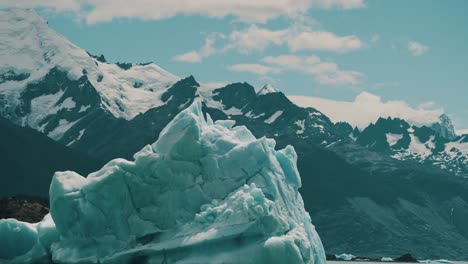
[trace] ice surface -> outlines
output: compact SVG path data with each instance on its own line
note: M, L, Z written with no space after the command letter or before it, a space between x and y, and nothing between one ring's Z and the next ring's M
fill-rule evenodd
M28 252L35 245L37 237L37 231L31 224L20 222L14 219L0 219L0 257L4 259L10 259L18 255L22 255Z
M335 255L336 258L342 260L349 261L353 259L354 257L355 259L355 256L351 254L350 254L343 253L339 255Z
M125 263L144 260L153 263L325 263L324 250L298 191L301 181L296 165L297 156L291 145L279 151L274 149L275 141L264 137L257 140L245 126L233 127L234 122L230 120L213 122L209 116L204 118L200 101L194 104L176 116L161 133L158 141L145 147L134 155L135 161L120 159L112 160L100 170L85 177L70 171L55 173L50 188L50 214L40 223L34 226L11 220L13 224L1 230L2 243L11 243L19 238L10 231L19 226L23 246L11 251L10 256L3 252L0 258L19 256L14 260L18 263L49 255L55 263ZM37 244L31 245L32 239Z

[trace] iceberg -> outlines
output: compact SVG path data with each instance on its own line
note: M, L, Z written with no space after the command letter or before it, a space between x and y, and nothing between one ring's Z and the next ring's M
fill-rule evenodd
M15 263L49 261L59 263L326 263L322 244L309 215L305 210L302 198L298 191L301 185L301 179L296 166L297 156L292 146L275 151L275 140L263 137L258 139L244 126L234 127L234 121L228 120L213 122L209 115L204 116L201 103L197 101L173 119L161 133L157 142L145 147L134 155L134 161L119 159L112 160L100 170L84 177L72 171L56 172L50 186L50 213L38 224L29 224L10 219L0 221L0 258ZM14 248L10 250L3 249L6 245Z

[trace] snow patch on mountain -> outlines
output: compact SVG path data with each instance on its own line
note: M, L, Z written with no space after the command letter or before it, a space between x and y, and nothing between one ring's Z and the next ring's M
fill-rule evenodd
M393 146L397 144L399 140L403 138L403 135L401 134L386 133L386 135L385 133L387 141L389 145L389 146Z
M257 95L263 95L271 93L276 93L280 91L277 90L272 86L268 83L266 84L258 91Z
M58 126L53 130L47 134L48 136L49 137L57 141L58 139L59 141L64 134L64 133L69 130L72 126L76 124L79 120L73 121L72 122L68 121L65 119L60 119L59 122Z
M241 115L243 114L241 109L239 109L235 107L232 107L224 111L227 115Z
M57 106L58 101L62 97L64 93L62 90L54 94L45 95L37 97L31 100L31 112L29 116L24 120L27 125L33 128L37 128L39 123L45 119L48 116L55 114L64 107L63 104Z
M454 142L447 143L445 147L445 151L453 158L454 158L461 153L463 155L467 155L468 157L468 141L464 142L463 143L463 138L460 138L460 139Z
M278 117L280 117L283 113L283 111L279 110L274 113L274 114L264 121L265 123L270 124L274 123Z
M97 67L91 67L95 69L88 71L88 75L91 82L106 99L106 106L113 115L117 117L122 117L126 119L131 119L140 113L143 113L152 108L160 106L164 104L160 98L163 93L174 83L180 79L164 70L155 64L139 65L133 65L130 69L126 70L122 69L118 65L100 62L95 60ZM142 84L137 88L133 87L136 82Z
M416 155L422 158L422 159L426 158L433 153L431 147L433 144L429 143L432 141L430 141L426 143L422 143L414 134L410 134L410 140L411 138L410 144L407 150L410 155Z
M296 134L303 134L305 130L305 120L297 120L294 124L298 126L299 128L300 129L296 131Z
M245 116L250 118L255 119L265 116L265 113L261 113L257 115L255 115L251 112L253 111L250 111L246 113Z

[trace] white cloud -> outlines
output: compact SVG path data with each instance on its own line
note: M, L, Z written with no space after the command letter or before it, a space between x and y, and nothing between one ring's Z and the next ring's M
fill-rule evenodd
M236 72L248 72L253 73L259 75L266 75L272 73L276 73L280 72L280 69L273 67L263 65L259 64L236 64L228 67L229 70Z
M227 86L231 82L204 82L206 83L201 83L202 88L206 88L206 89L210 90Z
M429 47L424 45L423 44L416 41L410 41L408 44L408 49L413 56L420 56L426 53L429 49Z
M423 104L416 108L401 100L384 101L378 96L367 92L363 92L356 97L354 101L338 101L314 97L304 96L288 96L290 100L300 106L307 107L313 107L324 113L334 122L344 121L349 123L362 129L366 127L372 122L376 122L379 117L397 117L408 121L413 124L422 125L431 124L438 121L440 115L444 113L443 109L434 107L433 103L427 104Z
M216 18L232 17L239 21L250 22L264 23L272 19L285 16L288 17L303 13L311 8L332 9L330 8L346 9L365 8L364 0L258 0L254 1L248 0L200 0L196 1L178 0L154 0L150 1L146 0L121 1L109 0L47 0L43 1L31 0L3 0L0 7L49 7L57 9L59 11L70 10L83 13L87 22L91 24L110 21L115 18L136 18L146 20L158 20L170 18L179 15L198 15Z
M317 56L279 55L281 56L269 56L262 59L264 63L286 70L305 73L313 76L316 81L321 84L336 85L355 85L360 83L360 79L364 76L361 72L346 70L341 70L335 62L323 61Z
M468 129L460 129L455 131L457 135L461 135L468 134Z
M69 11L73 11L78 12L82 7L82 3L78 0L40 0L42 1L34 0L20 0L22 1L14 0L2 0L0 4L0 8L33 8L37 7L52 8L58 12Z
M336 85L355 85L360 83L360 79L364 76L362 73L355 71L341 70L336 63L327 61L322 61L319 57L314 55L310 56L282 55L278 56L267 56L262 59L263 64L238 64L227 67L232 71L241 72L249 72L264 76L268 74L274 74L286 71L298 72L312 76L319 84Z
M223 53L230 50L235 50L239 53L244 54L249 54L253 52L261 52L271 45L281 46L284 45L288 46L290 50L294 52L302 50L327 51L339 53L344 53L363 48L364 44L359 38L353 35L345 36L338 36L332 32L322 31L312 31L310 25L310 21L302 21L300 23L284 29L276 30L272 30L252 25L241 30L234 30L227 36L221 33L212 33L206 39L204 47L197 53L201 59L205 58L211 55ZM214 48L215 41L222 42L227 42L219 48ZM193 51L188 53L195 53Z
M200 49L199 51L191 51L181 54L179 54L173 57L173 60L178 61L192 63L199 63L205 58L213 54L224 52L213 47L213 45L215 41L215 37L218 35L223 36L222 34L212 33L214 34L210 34L210 36L205 39L205 43L204 44Z
M380 39L380 35L378 34L373 34L371 38L371 42L374 43L378 42Z
M364 46L361 40L354 35L348 36L338 36L333 33L324 31L306 31L304 32L300 32L296 34L290 34L293 36L288 36L286 41L291 51L308 50L315 50L332 51L336 52L343 53L359 49Z
M281 45L285 42L286 36L289 34L288 29L275 31L261 28L255 25L251 25L251 26L243 30L236 30L231 33L228 38L230 43L226 46L228 50L229 49L237 49L241 53L247 54L253 51L262 51L270 45Z
M252 25L246 29L233 31L229 36L229 40L228 49L236 49L241 53L249 53L252 51L262 51L271 44L276 46L287 45L291 51L307 50L330 51L340 53L344 53L363 48L364 44L359 38L353 35L345 36L338 36L332 32L322 31L315 31L311 30L311 26L307 24L300 24L279 30L272 30Z
M183 62L194 63L198 63L202 61L202 56L196 51L192 51L185 53L174 56L174 60Z
M313 6L322 8L327 9L333 8L348 9L362 8L366 7L365 2L361 0L316 0L311 2Z

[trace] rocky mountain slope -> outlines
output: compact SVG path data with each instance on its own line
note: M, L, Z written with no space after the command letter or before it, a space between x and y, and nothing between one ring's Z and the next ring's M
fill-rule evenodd
M47 198L20 197L4 197L0 198L0 219L9 218L14 218L21 221L32 223L40 222L43 218L49 211Z
M86 155L76 150L71 149L30 128L19 127L0 117L0 161L1 173L0 196L21 195L39 196L44 198L48 197L50 182L55 171L76 170L86 174L99 168L102 164L100 160Z

